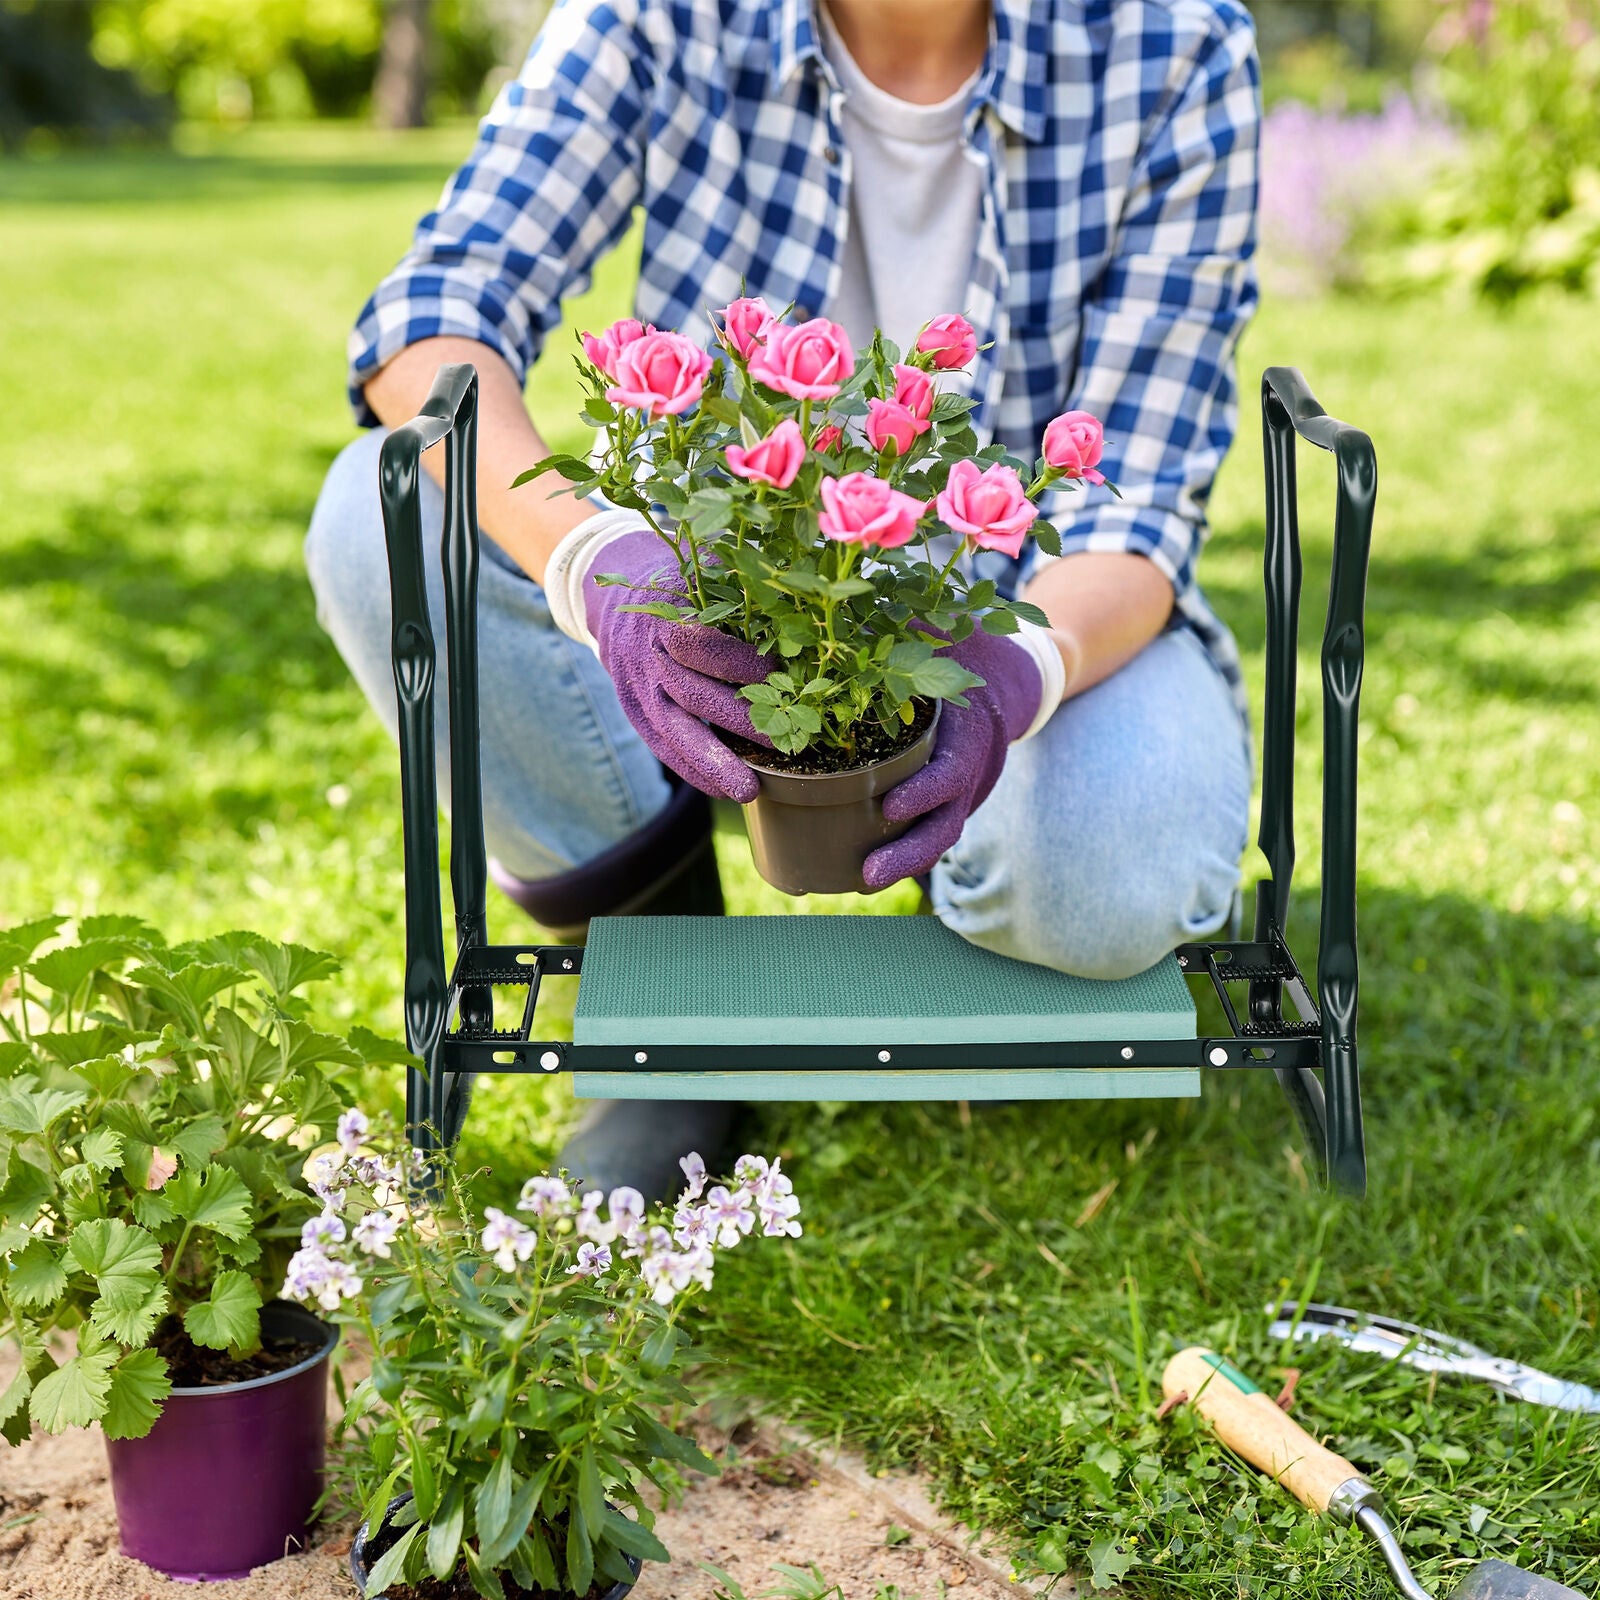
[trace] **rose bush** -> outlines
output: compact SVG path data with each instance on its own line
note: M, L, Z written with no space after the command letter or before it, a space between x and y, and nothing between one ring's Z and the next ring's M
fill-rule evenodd
M842 327L822 317L790 324L758 298L746 296L721 311L715 358L683 337L624 319L601 334L581 334L586 420L603 433L594 461L553 455L515 481L557 470L583 492L636 512L660 537L678 572L665 567L627 609L731 632L777 664L763 681L740 690L759 734L790 755L816 743L850 765L864 725L897 738L916 723L916 701L946 699L964 707L964 691L984 681L948 653L979 628L997 636L1016 632L1020 617L1044 625L1043 613L960 571L962 552L991 548L1015 557L1031 533L1047 553L1059 553L1059 532L1038 516L1031 498L1052 484L1102 485L1103 435L1095 418L1073 411L1051 422L1031 471L998 445L980 447L969 417L975 402L938 384L974 359L979 345L971 324L954 313L930 320L906 356L880 335L855 353ZM596 582L622 582L600 556Z

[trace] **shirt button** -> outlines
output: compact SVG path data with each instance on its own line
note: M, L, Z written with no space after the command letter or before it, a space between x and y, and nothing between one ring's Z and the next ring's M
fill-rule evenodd
M829 144L823 150L824 159L831 165L838 165L840 160L840 151L836 146Z

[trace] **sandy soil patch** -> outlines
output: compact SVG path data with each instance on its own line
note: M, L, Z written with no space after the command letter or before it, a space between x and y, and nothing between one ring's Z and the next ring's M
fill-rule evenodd
M675 1558L669 1566L648 1565L634 1593L638 1600L711 1600L715 1582L698 1564L722 1566L753 1596L773 1586L773 1563L815 1564L853 1600L895 1600L893 1585L900 1600L997 1600L1001 1594L1020 1600L1022 1586L1004 1582L995 1563L964 1549L962 1537L940 1524L922 1485L907 1477L876 1481L851 1460L807 1455L747 1426L734 1434L738 1462L718 1479L694 1481L681 1500L661 1514L657 1530ZM196 1587L167 1581L118 1553L117 1531L101 1437L93 1430L34 1439L15 1451L0 1443L0 1595L7 1600L196 1600ZM344 1568L351 1528L325 1527L313 1549L260 1569L245 1579L211 1588L219 1600L352 1600L356 1592ZM728 1443L728 1435L708 1435L702 1442L713 1454Z

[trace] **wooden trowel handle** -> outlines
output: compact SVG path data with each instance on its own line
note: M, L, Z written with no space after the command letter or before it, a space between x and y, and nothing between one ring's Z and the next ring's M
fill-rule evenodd
M1318 1512L1325 1512L1337 1487L1362 1477L1352 1464L1320 1445L1241 1372L1215 1353L1193 1346L1176 1354L1165 1367L1162 1386L1169 1401L1183 1395L1209 1421L1222 1442L1287 1488L1301 1503Z

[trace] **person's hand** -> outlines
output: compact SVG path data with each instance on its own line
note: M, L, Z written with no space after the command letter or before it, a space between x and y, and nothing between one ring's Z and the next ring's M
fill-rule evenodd
M946 702L942 709L934 753L927 765L883 795L883 815L890 823L918 819L906 833L869 853L863 866L864 882L874 890L929 870L959 838L967 818L990 793L1001 772L1010 743L1027 731L1041 707L1044 677L1030 652L1010 639L977 631L944 653L985 680L982 686L965 690L966 708Z
M751 724L749 703L737 696L737 687L765 681L772 664L749 644L713 628L621 609L626 606L683 599L686 591L670 551L656 534L641 529L606 543L594 559L583 585L584 617L629 720L661 763L708 795L745 803L755 799L760 785L754 772L706 726L707 722L770 749L770 741ZM616 574L627 577L627 584L598 585L595 577Z

